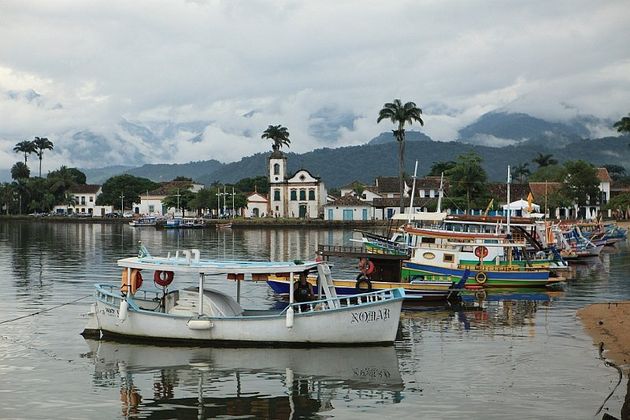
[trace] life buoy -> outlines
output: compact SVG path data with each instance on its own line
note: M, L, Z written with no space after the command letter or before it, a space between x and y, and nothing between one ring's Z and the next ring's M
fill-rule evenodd
M480 271L475 275L475 279L478 284L485 284L487 280L487 276L485 272Z
M174 276L174 272L170 271L162 271L156 270L154 274L154 282L158 285L163 287L167 287L168 286L172 283Z
M357 278L356 285L355 283L355 288L361 291L365 292L369 292L373 291L371 281L366 277L362 274L360 274Z
M368 276L374 272L375 268L375 266L373 262L369 260L366 260L365 262L361 264L359 268L362 274L366 276Z
M143 281L142 276L139 269L131 269L131 280L129 283L127 278L128 274L128 270L123 268L121 279L121 292L134 294L141 286Z

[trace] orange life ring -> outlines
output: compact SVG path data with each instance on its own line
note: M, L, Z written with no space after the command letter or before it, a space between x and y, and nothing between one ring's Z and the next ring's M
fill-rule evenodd
M162 271L156 270L154 274L154 282L158 285L163 287L167 287L168 286L172 283L174 276L174 272L170 271Z
M372 261L368 260L361 266L360 270L363 274L367 276L373 273L375 268L374 264Z
M127 269L123 269L121 279L121 292L134 294L141 286L143 281L142 276L139 269L131 269L131 281L129 285L128 282L127 275L128 271Z

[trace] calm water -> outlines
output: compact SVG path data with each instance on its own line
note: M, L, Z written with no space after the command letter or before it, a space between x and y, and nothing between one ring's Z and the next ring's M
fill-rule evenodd
M176 348L89 341L80 337L91 297L36 315L0 325L0 418L75 418L79 419L144 418L300 418L325 417L348 418L423 418L432 419L491 418L600 419L605 412L620 418L629 382L625 376L617 389L617 371L605 365L574 313L588 303L630 298L630 251L625 243L587 264L576 266L571 280L564 291L500 292L482 296L469 295L464 305L457 308L417 306L403 312L398 339L394 347L345 349L270 349ZM157 256L178 249L201 248L203 257L224 258L291 259L312 257L317 244L348 244L352 231L279 229L169 231L135 229L122 225L60 224L0 222L0 322L61 305L91 294L94 282L119 281L116 259L135 254L140 239ZM249 307L270 307L279 301L265 284L244 283L242 304ZM233 292L234 283L216 277L212 286ZM336 261L334 270L349 273L354 262ZM597 415L598 410L612 389L616 390Z

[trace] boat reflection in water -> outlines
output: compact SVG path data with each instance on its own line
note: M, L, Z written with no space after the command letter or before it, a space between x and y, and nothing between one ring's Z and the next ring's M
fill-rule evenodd
M125 417L138 415L151 418L213 418L219 416L253 416L261 418L311 417L316 413L333 411L335 400L364 400L380 404L401 402L403 384L394 347L336 348L293 349L287 348L203 348L148 346L110 341L85 340L90 348L88 355L95 364L94 384L98 387L119 387L122 413Z
M405 305L402 318L410 320L422 329L443 328L447 324L454 328L466 330L475 329L486 330L490 333L502 328L525 327L530 329L529 335L535 334L535 317L539 308L552 306L554 300L561 298L565 292L561 290L541 290L536 288L528 289L518 288L516 289L484 289L464 292L460 295L461 301L448 307L415 306ZM402 331L404 337L406 332Z

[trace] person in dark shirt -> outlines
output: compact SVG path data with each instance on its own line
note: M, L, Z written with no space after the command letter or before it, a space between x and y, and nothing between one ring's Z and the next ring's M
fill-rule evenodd
M297 302L306 302L310 301L314 299L314 295L312 287L307 280L307 272L302 272L299 276L299 280L295 283L294 288L294 300Z

